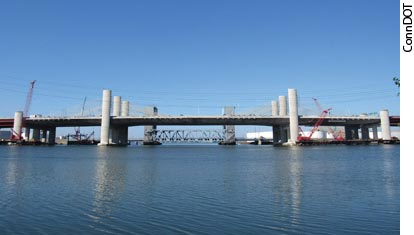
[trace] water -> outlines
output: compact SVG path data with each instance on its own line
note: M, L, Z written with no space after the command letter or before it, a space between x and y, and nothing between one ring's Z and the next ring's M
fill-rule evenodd
M287 148L275 148L271 146L171 146L144 146L123 148L90 146L32 147L0 146L0 234L399 234L400 210L399 146L382 145L376 146L334 146Z

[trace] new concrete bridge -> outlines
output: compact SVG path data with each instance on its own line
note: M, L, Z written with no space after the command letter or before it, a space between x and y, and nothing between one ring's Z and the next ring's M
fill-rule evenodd
M288 89L288 103L285 96L279 96L279 101L272 101L272 116L236 115L234 107L225 107L223 116L178 116L166 115L160 116L156 107L147 107L144 116L129 116L129 101L121 101L121 96L114 96L112 101L111 90L103 90L102 113L99 117L36 117L22 118L22 112L16 112L14 119L0 119L0 127L12 127L16 140L24 125L27 137L33 129L33 141L40 141L40 131L42 130L42 138L47 139L52 145L56 136L56 128L61 127L96 126L101 126L101 132L100 145L126 145L128 141L128 127L135 126L144 126L144 144L151 144L155 141L152 134L158 125L185 125L189 126L210 125L217 125L224 126L225 136L224 144L235 144L235 125L246 125L269 126L273 128L274 143L282 143L289 142L295 145L299 132L299 126L313 126L320 118L316 116L302 116L298 114L297 94L295 89ZM361 116L329 116L324 118L321 126L345 126L345 139L358 139L358 131L361 130L362 139L369 139L369 128L373 128L374 138L378 139L377 134L377 126L381 127L383 140L390 140L390 126L399 126L399 117L389 117L388 110L382 110L379 117Z

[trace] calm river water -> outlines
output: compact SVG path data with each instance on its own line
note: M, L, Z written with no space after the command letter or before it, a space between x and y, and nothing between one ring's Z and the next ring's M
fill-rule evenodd
M10 146L0 146L0 234L245 234L400 234L400 151L399 146L384 145L372 146L334 146L277 148L270 146L165 145L161 146L143 146L122 148L89 146L22 147Z

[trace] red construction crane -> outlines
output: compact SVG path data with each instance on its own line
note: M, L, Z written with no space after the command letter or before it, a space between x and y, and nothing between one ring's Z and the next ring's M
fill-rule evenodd
M345 139L342 136L338 135L339 134L335 132L332 128L328 126L328 131L333 137L336 141L342 141ZM316 98L311 98L313 99L315 103L318 108L318 110L321 114L323 111L323 110L320 104Z
M30 82L30 85L28 93L26 99L25 107L24 107L22 123L22 127L25 127L25 120L28 116L33 93L34 85L36 81L37 80L34 80ZM16 140L19 141L23 139L22 136L22 130L21 128L20 133L17 133L13 130L12 129L11 138L12 140Z
M315 131L317 130L324 120L326 116L332 108L330 108L326 110L323 110L318 120L315 124L311 131L310 132L309 136L305 136L303 132L302 130L302 134L298 136L298 141L307 141L311 140L311 138Z
M321 106L316 98L311 98L313 99L315 103L318 108L319 113L322 113L323 111L322 107Z
M34 81L30 82L30 86L29 91L26 98L26 102L23 114L23 117L28 117L31 103L32 98L33 94L34 87L36 80L32 80Z

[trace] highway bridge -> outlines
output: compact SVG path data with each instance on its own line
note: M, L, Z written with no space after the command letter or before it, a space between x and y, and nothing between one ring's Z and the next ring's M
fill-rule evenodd
M117 126L130 126L161 125L165 126L172 125L195 126L202 125L251 125L264 126L285 125L289 125L289 117L254 116L239 116L155 116L144 117L140 116L120 117L111 117L111 124ZM33 128L56 127L96 126L101 126L101 117L37 117L35 118L27 118L25 122L26 127ZM329 117L325 117L321 125L322 126L335 126L358 125L380 125L380 117L337 116L331 116ZM320 117L314 116L299 116L299 125L306 126L313 126ZM0 119L1 127L6 128L6 127L13 128L13 119ZM399 126L400 116L392 116L390 119L390 126Z
M114 103L110 102L112 98L110 90L103 90L102 114L100 116L84 117L79 116L65 117L33 117L23 118L21 112L16 112L15 118L0 118L0 128L13 128L15 136L21 131L23 124L26 130L27 137L31 128L33 131L33 138L36 140L40 139L40 131L42 130L44 139L49 131L49 141L53 143L56 133L56 128L61 127L101 126L101 145L125 145L128 140L128 127L135 126L144 126L144 143L150 143L155 141L152 135L157 126L188 126L215 125L224 126L225 134L225 141L230 144L235 142L235 125L244 125L271 126L273 130L274 141L277 142L295 142L299 133L298 126L313 126L321 118L317 116L303 116L298 114L296 89L289 89L289 114L287 111L287 103L286 98L279 97L279 103L272 102L272 115L239 115L235 113L234 107L225 107L223 116L190 116L158 115L158 111L156 107L149 107L143 116L129 116L129 102L123 101L121 107L121 100L119 96L114 97ZM363 138L367 138L368 129L372 128L373 132L377 133L377 127L381 126L383 133L386 129L385 138L390 138L389 130L390 126L399 126L400 122L400 116L388 116L388 110L382 110L379 117L365 116L330 116L324 117L321 126L341 126L345 127L345 135L347 139L357 138L358 131L361 130ZM113 109L111 114L111 105Z

